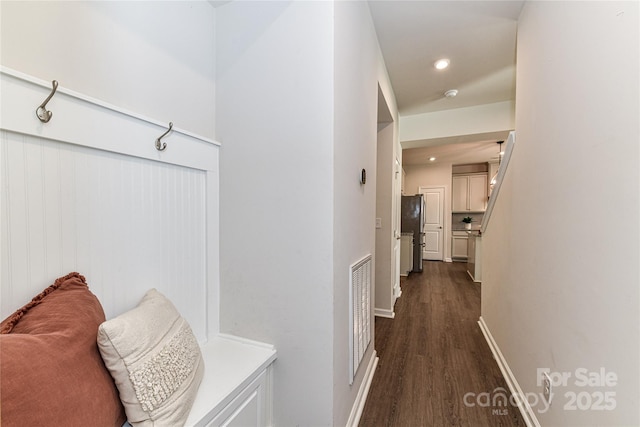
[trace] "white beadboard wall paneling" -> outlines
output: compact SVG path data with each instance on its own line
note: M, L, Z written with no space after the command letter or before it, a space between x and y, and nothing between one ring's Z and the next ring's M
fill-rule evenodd
M169 297L190 324L201 343L219 332L219 179L218 174L219 144L178 130L165 138L169 147L162 153L155 149L155 140L163 131L158 124L135 115L121 112L77 94L56 93L47 107L55 113L50 122L43 125L36 117L35 109L49 93L41 84L2 69L1 78L0 167L1 193L0 316L6 317L59 277L76 270L85 276L92 292L99 297L108 319L134 307L147 290L154 287Z
M19 134L2 131L3 204L6 208L3 220L3 250L2 317L6 316L22 305L56 278L71 271L77 271L86 276L92 291L99 297L108 318L136 305L146 290L155 287L168 296L190 323L199 339L206 339L207 310L206 173L202 171Z

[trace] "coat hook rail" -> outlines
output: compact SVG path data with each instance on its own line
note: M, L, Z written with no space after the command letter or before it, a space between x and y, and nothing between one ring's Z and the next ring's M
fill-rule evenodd
M53 113L45 108L47 104L55 94L58 87L58 82L54 79L52 82L52 90L49 95L36 110L36 114L38 118L41 122L45 123L49 122L51 118Z
M173 124L172 122L169 122L169 127L167 131L165 132L159 137L156 140L155 146L158 151L163 151L165 150L167 145L166 142L162 142L161 140L172 130Z

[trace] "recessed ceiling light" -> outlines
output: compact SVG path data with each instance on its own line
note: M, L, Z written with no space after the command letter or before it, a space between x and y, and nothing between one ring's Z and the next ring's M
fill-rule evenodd
M453 97L457 96L458 92L459 91L455 89L451 89L444 92L445 97L449 98L453 98Z
M445 58L437 60L434 64L434 67L439 70L441 70L445 69L450 65L450 61L447 59L443 59Z
M429 160L430 161L432 162L436 160L436 157L430 157Z

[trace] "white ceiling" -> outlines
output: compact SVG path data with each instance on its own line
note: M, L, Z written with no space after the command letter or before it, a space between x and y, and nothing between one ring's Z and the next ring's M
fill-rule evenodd
M369 5L398 106L399 114L403 116L479 105L511 100L515 99L515 73L517 20L525 0L489 1L428 1L370 0ZM485 135L479 135L475 145L464 145L452 150L462 156L465 151L480 150L481 142L493 144L495 150L495 141L505 137L499 136L488 142ZM434 68L433 63L439 58L448 58L451 62L448 69L440 71ZM414 162L411 158L415 153L424 154L424 150L404 150L405 163ZM458 96L450 99L444 97L444 91L457 88ZM465 164L470 153L453 162Z
M436 164L452 164L457 165L462 164L483 163L491 161L497 161L500 146L497 143L498 138L493 138L489 140L459 143L448 143L445 145L440 145L403 150L403 165ZM434 162L429 161L430 156L436 158ZM506 145L502 144L502 149L506 148ZM506 138L500 140L506 141Z

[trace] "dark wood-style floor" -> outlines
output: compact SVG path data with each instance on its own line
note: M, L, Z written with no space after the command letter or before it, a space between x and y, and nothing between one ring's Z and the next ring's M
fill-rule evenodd
M375 318L375 346L380 359L359 425L363 427L393 426L398 427L443 426L525 426L517 407L477 405L487 401L477 397L481 392L486 397L502 393L511 396L477 322L480 315L480 285L473 283L466 272L466 263L425 262L423 273L411 273L402 284L402 296L395 302L396 319ZM466 401L476 406L466 405L464 396L468 393Z

